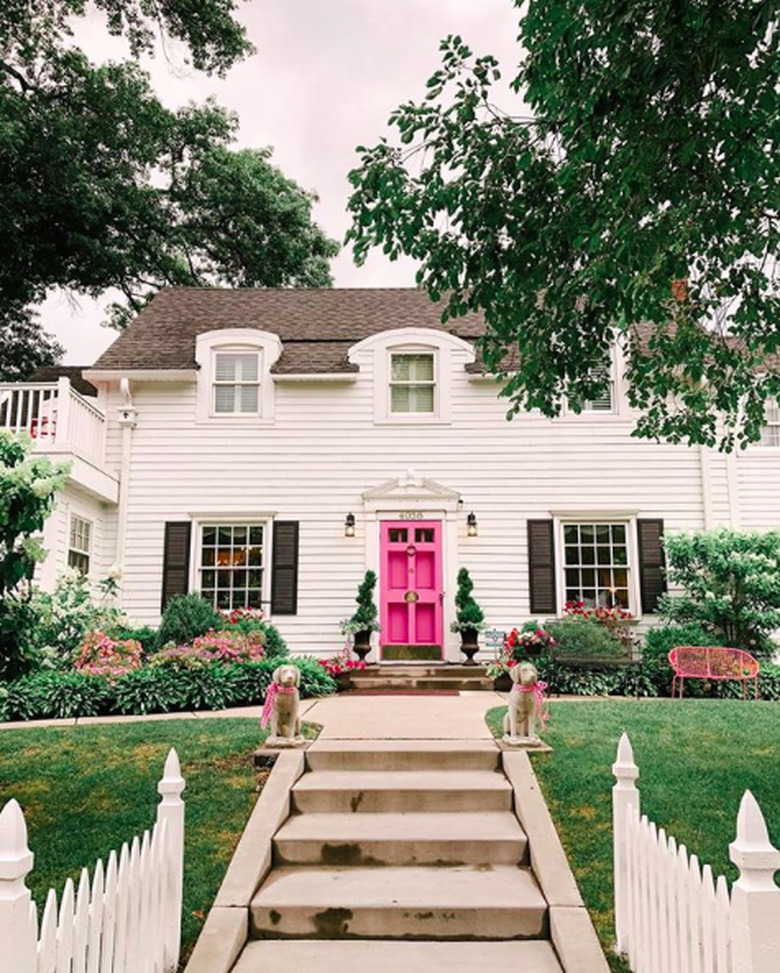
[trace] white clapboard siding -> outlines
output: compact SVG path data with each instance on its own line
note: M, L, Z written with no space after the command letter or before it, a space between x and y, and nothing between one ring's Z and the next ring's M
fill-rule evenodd
M444 551L455 567L468 566L490 624L505 629L530 614L527 557L527 520L551 515L550 510L634 510L638 516L664 518L667 530L704 528L703 468L699 451L631 439L634 417L623 400L618 414L587 413L551 421L537 414L520 415L510 422L493 382L471 381L463 369L465 353L453 353L450 424L395 425L374 423L373 358L366 354L356 381L349 383L278 383L275 389L275 419L271 425L237 421L197 422L197 383L133 382L133 402L138 418L132 436L123 573L123 605L134 622L154 623L159 619L162 582L164 523L209 513L230 516L260 511L300 522L298 614L277 619L283 634L295 652L329 651L341 647L338 621L352 611L356 587L367 564L361 493L413 468L417 474L459 491L465 500L457 550ZM727 478L723 458L712 452L708 468L713 515L720 523L728 520ZM121 457L122 431L115 420L121 397L116 387L109 391L107 457L115 465ZM478 516L479 536L466 538L465 514L472 509ZM351 510L357 517L356 537L344 538L344 518Z
M771 845L762 813L749 790L742 799L737 822L737 837L730 847L732 861L741 871L730 895L724 875L715 880L709 863L700 868L699 860L640 812L639 796L635 783L638 774L628 737L623 734L613 769L616 781L613 793L616 940L618 951L626 956L633 973L776 973L780 956L780 890L774 882L774 873L780 866L780 852Z
M184 807L181 796L184 785L175 751L171 749L158 788L162 798L153 830L122 845L119 857L111 851L105 876L102 861L96 862L91 883L86 867L81 872L76 892L71 878L66 881L59 905L55 890L48 891L39 935L37 913L24 880L32 865L32 856L27 847L26 825L20 806L11 800L0 814L0 860L4 865L0 881L0 973L173 973L178 967L180 940L182 892Z

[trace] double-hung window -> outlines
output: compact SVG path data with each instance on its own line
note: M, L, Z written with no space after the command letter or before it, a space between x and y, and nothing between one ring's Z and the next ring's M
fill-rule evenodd
M629 611L630 604L628 523L624 522L598 523L563 523L564 559L564 589L566 602L583 602L586 607L620 607Z
M265 526L261 524L204 524L201 530L199 569L199 584L201 596L219 609L258 608L262 606L265 557Z
M390 413L395 414L434 414L436 410L435 358L433 352L391 353L390 398Z
M213 390L213 412L219 415L238 414L257 415L259 411L259 353L251 351L215 351Z
M614 384L610 367L603 366L593 370L590 377L603 384L603 390L597 398L583 401L583 411L604 412L612 412L614 400Z
M765 412L765 424L762 430L762 434L760 445L766 447L780 447L780 404L777 400L771 399L766 401Z
M70 519L68 559L68 565L84 575L89 575L91 552L91 538L92 526L91 522L73 514Z

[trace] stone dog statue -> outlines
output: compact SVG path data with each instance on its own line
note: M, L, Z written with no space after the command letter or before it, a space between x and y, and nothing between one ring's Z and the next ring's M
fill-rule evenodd
M303 745L304 740L300 731L299 698L300 670L294 665L287 664L277 667L273 673L271 683L266 694L261 724L264 728L271 722L271 734L266 741L266 747L290 747Z
M537 669L531 662L523 662L511 668L510 673L513 684L508 703L508 709L503 725L505 743L522 746L537 745L541 742L537 734L537 719L543 731L547 720L544 694L547 684L539 681Z

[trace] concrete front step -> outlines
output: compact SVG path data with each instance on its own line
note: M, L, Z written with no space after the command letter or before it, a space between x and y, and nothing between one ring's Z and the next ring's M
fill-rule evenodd
M512 788L505 776L495 771L316 771L304 774L292 789L293 809L299 813L320 812L475 812L510 811L512 806Z
M377 691L382 690L440 690L457 692L474 691L485 691L493 689L493 681L483 677L468 678L461 676L387 676L382 673L375 676L362 678L358 681L351 679L351 690Z
M273 971L288 971L292 973L410 973L417 971L428 973L543 973L564 973L549 942L527 941L472 943L468 942L330 941L268 941L248 942L232 973L269 973Z
M306 752L307 769L314 771L333 770L375 771L472 770L500 771L500 751L492 741L402 740L372 741L359 741L317 740ZM404 731L399 726L399 735Z
M518 864L526 861L527 839L514 814L508 812L462 813L374 813L370 814L338 813L317 813L294 815L285 822L273 838L275 864L374 865L399 865Z
M274 869L250 906L251 937L257 938L373 939L436 939L443 940L547 938L547 905L530 871L512 866L488 867L448 867L320 868L291 867Z
M354 683L381 675L391 677L411 678L430 677L452 677L485 678L485 667L481 665L471 666L452 664L425 664L415 663L395 664L383 663L379 665L372 665L363 670L351 670L351 676Z

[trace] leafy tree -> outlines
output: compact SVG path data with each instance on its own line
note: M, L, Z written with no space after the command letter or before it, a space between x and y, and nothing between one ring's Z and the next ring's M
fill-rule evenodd
M501 392L511 401L510 415L531 407L555 417L568 396L575 406L603 392L603 369L613 340L626 351L630 403L641 411L635 435L733 448L759 438L766 398L780 393L780 304L775 276L780 235L780 35L774 3L700 0L591 0L514 0L522 11L519 40L525 53L512 90L525 101L516 114L504 114L493 103L492 86L500 75L494 57L475 57L460 36L443 41L443 66L431 76L425 101L404 103L389 117L401 140L361 148L361 165L351 173L353 225L348 235L359 263L378 245L393 259L404 253L420 261L418 280L434 300L446 297L445 318L481 311L489 329L480 349L489 368L506 378Z
M773 650L770 634L780 628L780 531L760 532L742 532L724 528L715 531L673 534L666 534L664 542L667 565L667 577L670 585L684 589L680 596L664 596L659 607L660 614L667 620L684 624L696 623L721 637L721 644L756 652Z
M70 22L86 13L84 0L8 0L0 6L0 334L11 347L13 367L1 366L12 379L26 358L29 369L50 360L54 351L42 337L32 309L52 286L95 296L116 287L124 298L110 309L111 324L122 326L162 285L310 286L331 284L328 262L338 248L311 220L312 196L272 166L269 150L230 150L238 120L212 101L175 110L166 108L151 89L148 77L133 60L96 66L73 44ZM222 73L237 59L252 51L242 28L233 18L234 0L167 0L160 4L141 0L97 0L96 5L107 17L109 33L126 37L133 57L152 52L156 30L187 44L195 68Z
M36 535L42 530L46 519L53 509L55 491L63 486L68 470L67 464L54 465L45 457L30 455L30 441L25 437L17 437L0 429L0 678L12 677L24 669L27 662L25 648L29 625L34 624L34 613L28 610L28 600L20 589L23 583L32 579L36 563L43 560L45 554Z

